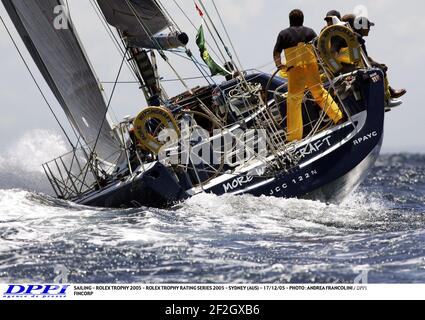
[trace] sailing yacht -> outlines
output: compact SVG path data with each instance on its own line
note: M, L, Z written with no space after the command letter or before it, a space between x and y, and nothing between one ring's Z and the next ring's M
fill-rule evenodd
M286 112L287 80L277 73L269 74L255 70L243 70L234 58L235 53L220 34L203 1L198 0L196 8L202 17L204 25L228 55L228 63L223 67L211 57L202 27L198 32L197 41L202 57L202 64L187 47L191 37L178 27L160 0L96 0L97 9L110 27L115 29L122 47L123 63L129 63L146 98L146 107L119 123L112 123L109 116L110 104L105 101L91 65L71 20L65 29L55 28L56 8L65 4L61 0L2 0L13 23L42 75L57 99L78 138L70 142L71 152L43 165L46 176L58 198L89 206L117 208L128 207L168 207L201 193L305 198L327 202L339 202L360 185L379 155L384 135L384 120L386 104L384 94L384 73L369 65L349 26L338 23L325 29L313 45L323 73L323 81L344 114L344 121L334 125L306 92L303 103L304 135L301 141L291 142L287 141ZM177 65L168 58L168 52L178 50L194 63L209 84L190 88L179 74ZM163 59L177 75L185 89L179 96L169 97L162 86L156 58ZM340 36L347 40L351 57L357 66L348 72L342 72L342 66L330 54L330 42L333 36ZM219 84L211 76L217 74L225 76ZM213 8L220 14L213 0Z

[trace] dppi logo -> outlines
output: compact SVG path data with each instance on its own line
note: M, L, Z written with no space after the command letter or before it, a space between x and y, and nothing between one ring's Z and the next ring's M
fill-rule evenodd
M4 298L66 298L66 292L70 285L9 285L8 289L3 295Z

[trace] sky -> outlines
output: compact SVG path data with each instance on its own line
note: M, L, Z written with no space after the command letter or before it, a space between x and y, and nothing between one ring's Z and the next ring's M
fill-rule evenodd
M272 52L278 32L288 26L288 13L295 8L301 8L305 14L305 24L319 32L325 24L323 18L328 10L337 9L344 14L356 11L364 13L365 8L370 19L376 24L367 40L369 54L376 60L389 65L390 82L394 88L406 88L408 92L403 105L386 116L386 132L383 152L425 152L425 106L422 100L425 65L422 60L425 55L425 46L421 37L425 34L424 1L408 0L402 3L398 0L364 0L360 1L312 0L215 0L221 13L242 64L245 69L257 68L267 72L273 72ZM0 24L0 109L0 157L23 139L27 139L42 130L60 134L58 127L36 88L6 33L4 28ZM121 62L121 58L100 22L89 0L68 0L72 18L87 53L99 79L103 82L114 81ZM112 101L113 119L119 120L128 115L136 115L146 104L144 97L136 84L119 84ZM0 3L0 14L7 23L54 109L62 121L66 122L61 109L37 70L15 30L2 5ZM181 29L187 32L190 38L190 46L195 54L199 53L195 44L196 29L190 24L175 5L173 0L161 0L165 5ZM184 77L200 76L194 67L184 60L171 54L170 59ZM201 21L193 5L193 0L176 0L197 27ZM177 78L166 64L160 61L159 66L160 72L164 79L171 80ZM177 82L168 82L164 85L171 96L185 90ZM120 77L120 81L135 80L126 68ZM220 25L211 6L211 0L203 0L215 20ZM105 100L109 97L113 85L104 84ZM200 80L188 82L190 86L204 85ZM43 144L38 138L36 143Z

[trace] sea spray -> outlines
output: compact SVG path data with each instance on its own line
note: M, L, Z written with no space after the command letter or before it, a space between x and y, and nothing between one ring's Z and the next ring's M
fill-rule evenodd
M0 155L0 188L4 189L11 188L17 188L51 194L52 191L43 171L42 164L55 158L67 152L66 145L62 137L56 133L48 130L41 129L37 129L26 133L21 137L15 145L11 146L5 153Z

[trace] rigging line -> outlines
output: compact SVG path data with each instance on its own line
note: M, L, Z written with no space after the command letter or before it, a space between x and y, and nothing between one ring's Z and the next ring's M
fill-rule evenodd
M152 33L147 26L144 25L139 15L135 9L132 3L128 0L126 0L126 2L128 6L129 7L143 29L152 41L156 44L158 48L157 49L163 58L176 75L181 81L184 86L189 90L188 86L184 83L183 78L182 78L171 64L165 54L163 49L160 44L155 38ZM201 70L200 69L201 75L205 77ZM196 65L192 58L190 60ZM187 52L187 47L186 49L186 54ZM174 52L177 56L178 54Z
M209 86L210 85L211 85L210 79L215 85L215 83L213 79L208 73L209 72L205 70L205 66L203 69L203 67L194 57L191 51L187 48L186 49L186 53L190 58L192 62L193 62L195 66L201 74L203 79L205 79Z
M201 107L204 112L214 119L215 118L218 123L221 124L219 119L217 117L205 104L199 97L195 95L193 91L188 85L182 78L177 71L172 65L169 61L165 53L163 57L167 63L172 70L179 79L182 84L190 94L192 94L197 100L200 104Z
M240 70L238 70L238 68L234 61L232 56L226 45L222 39L219 32L218 31L207 10L202 0L198 0L202 7L204 9L208 19L209 19L218 36L225 48L227 53L229 56L233 66L237 69L235 70L240 73L242 83L243 83L246 85L248 85L244 73ZM207 22L206 24L210 33L212 34L214 41L219 48L214 36L211 32L210 28L209 28ZM196 5L196 0L194 0L195 2ZM224 57L225 61L227 60Z
M161 56L173 71L179 79L181 79L182 83L186 86L186 85L179 74L177 72L173 66L172 66L164 52L164 50L159 43L147 26L144 25L143 22L140 17L133 5L129 0L125 0L127 5L130 9L140 25L144 31L149 37L152 42L157 46L157 50L160 54Z
M177 31L182 32L181 28L178 25L174 19L170 14L164 5L160 0L156 1L155 0L153 1L158 8L159 9L164 11L168 17L170 22L173 22L169 24L172 24L175 28Z
M202 7L205 12L206 15L212 26L220 41L223 45L226 52L230 59L233 61L233 58L227 46L223 40L220 34L210 16L202 0L198 0ZM220 52L223 56L224 61L226 61L226 59L223 54L221 50L219 45L216 40L213 33L209 27L207 21L205 21L205 23L208 29L212 36L214 41L218 48Z
M95 152L96 148L99 141L102 130L104 124L107 119L107 115L116 89L123 66L126 60L126 55L124 55L115 81L115 84L112 90L103 119L100 127L99 130L94 146L93 145L92 156ZM128 47L127 50L128 52Z
M261 65L248 70L248 71L251 70L262 70L264 68L274 65L274 61L272 61L266 64ZM274 71L275 69L275 67L272 67L274 68L270 69Z
M203 76L200 76L196 77L191 77L181 78L184 80L191 80L204 79L204 77ZM121 84L130 84L139 83L136 81L119 81L116 83ZM180 79L162 79L164 80L158 79L162 82L169 82L180 81ZM116 82L114 81L103 81L100 83L105 84L113 84Z
M125 0L125 1L127 5L130 9L145 33L149 36L150 40L157 46L157 50L161 53L163 50L163 49L157 39L155 39L154 35L149 29L143 22L141 18L133 5L129 0Z
M160 44L148 27L144 25L142 20L132 3L128 0L125 0L128 7L129 7L133 14L136 18L139 24L150 39L156 46L158 51L163 59L168 65L176 75L179 79L181 79L180 75L177 72L173 66L172 66L164 52L164 51ZM161 88L162 90L164 95L167 96L167 94L165 90L161 84ZM184 86L188 88L184 81L182 79L181 82Z
M198 31L198 29L190 18L187 14L181 7L177 2L178 1L174 0L173 1L178 8L189 22L196 31ZM210 45L208 41L206 41L206 45L207 44L209 48L210 46L211 52L212 52L221 59L217 53L214 49L213 46ZM223 61L220 62L224 63Z
M190 49L188 49L186 45L184 51L173 50L169 50L169 51L177 56L192 62L198 70L202 76L207 82L209 84L211 84L209 80L211 80L213 84L216 84L212 76L208 74L209 68L209 67L204 64L203 64L197 60L193 54ZM187 56L187 57L182 55L183 51Z
M136 18L139 24L150 39L155 45L157 47L157 51L159 52L161 56L164 60L170 67L176 75L176 76L180 78L179 74L177 72L172 66L169 62L160 44L148 27L144 25L142 20L132 3L128 0L125 0L126 3L128 7L129 7L133 14ZM167 96L167 93L165 89L161 86L162 91L164 96ZM184 84L184 81L181 82Z
M186 47L186 51L185 52L188 57L186 57L175 51L171 51L171 53L173 53L178 56L182 58L192 62L198 70L202 76L200 79L202 78L206 80L209 85L210 83L209 79L210 80L215 84L213 77L208 74L209 69L206 65L201 63L196 59L191 51Z
M226 61L226 58L221 49L220 50L220 46L217 41L206 20L203 18L202 20L211 36L221 56L222 57L218 56L219 58L220 59L224 59L220 61L223 65Z
M126 65L132 76L136 81L139 85L139 89L142 89L144 92L144 83L141 77L139 76L137 66L136 68L135 62L131 60L131 56L129 56L124 49L126 45L120 34L118 30L117 30L119 37L118 39L117 36L110 25L107 21L105 16L98 3L96 0L91 0L90 2L96 14L101 22L109 37L114 44L118 52L121 57L126 57ZM113 110L113 113L117 119L117 116Z
M119 52L118 53L121 57L122 55L121 50L119 46L119 44L115 43L116 39L113 38L109 32L106 25L105 25L103 20L101 16L96 9L95 5L93 4L92 0L89 1L89 2L100 21L102 25L107 33L109 37L114 44L116 48ZM112 114L114 118L115 122L119 122L118 118L114 110L112 110ZM102 87L100 88L102 93L102 94L104 97L105 100L106 96ZM131 73L131 68L130 71ZM67 1L69 0L65 0Z
M185 46L185 50L180 50L182 51L176 50L169 50L169 52L173 53L178 56L184 59L191 61L195 66L198 70L202 76L203 80L204 78L208 84L211 85L211 82L216 85L217 84L213 78L209 73L210 70L208 66L198 61L191 51L187 46ZM183 51L187 55L185 56L182 55Z
M194 61L192 59L187 57L188 56L185 56L179 52L175 51L168 51L171 53L183 59L185 59L192 62ZM209 70L208 66L205 66L207 65L200 63L202 62L197 61L198 64L203 68L207 70L207 69Z
M70 10L69 1L67 0L65 0L67 9L67 18L68 18L70 23L72 24L72 28L75 29L75 33L76 31L76 27L73 21ZM102 95L104 94L103 91L103 87L102 89L101 84L99 79L96 74L95 76L98 84L99 90L100 90ZM89 61L89 65L90 63L92 71L94 69L90 62ZM115 112L114 114L115 118L116 118ZM81 134L79 138L80 140L81 136ZM80 40L79 40L80 42L82 41ZM89 58L87 57L86 57L87 59ZM91 2L90 3L91 5Z
M121 56L123 52L123 50L120 45L119 41L118 41L107 23L105 23L104 18L99 11L98 7L92 2L96 0L90 0L90 4L95 12L101 23L108 35L111 40L116 48L120 53Z
M147 34L149 38L155 45L157 50L165 61L173 70L180 79L181 77L177 73L168 60L161 45L158 41L154 36L154 35L144 23L133 5L129 0L125 0L125 1L127 5L130 9L145 33Z
M20 50L11 33L5 22L2 17L1 15L0 19L10 38L19 55L23 62L31 77L43 98L45 102L53 116L72 148L75 149L75 147L65 129L60 122L57 116L47 98L38 82L35 77L24 57ZM71 126L73 132L79 140L78 135L72 125Z
M70 8L68 0L66 0L66 5L68 13L68 18L71 19L70 16L71 18L70 9Z
M66 10L67 8L66 16L69 20L74 27L74 23L71 16L70 6L68 0L66 0Z
M116 48L118 50L121 57L124 55L125 51L122 46L122 44L116 37L116 36L112 30L111 26L108 24L100 8L95 0L90 0L90 3L108 35L111 40ZM129 64L128 60L126 64L133 77L137 80L141 80L135 75L135 69Z
M243 67L241 61L233 43L227 29L225 24L219 11L217 6L216 5L215 0L211 0L215 9L216 12L222 25L228 40L235 54L237 60L239 64L241 69L243 70Z
M172 65L164 54L165 61L167 62L169 66L172 70L189 93L196 97L197 101L199 102L202 109L205 113L214 119L215 118L217 122L221 125L220 119L211 111L199 97L195 95L193 91L188 85L181 77L177 71Z
M133 15L135 16L139 23L150 38L153 42L155 42L158 47L157 51L161 54L161 56L171 69L178 78L183 86L184 86L189 93L193 94L193 91L183 79L171 63L158 42L153 36L151 32L149 32L149 29L145 27L139 15L132 4L129 0L125 0L128 6L132 11ZM217 118L214 113L210 111L203 101L197 97L196 97L201 107L207 114L216 119L220 124L220 119Z

